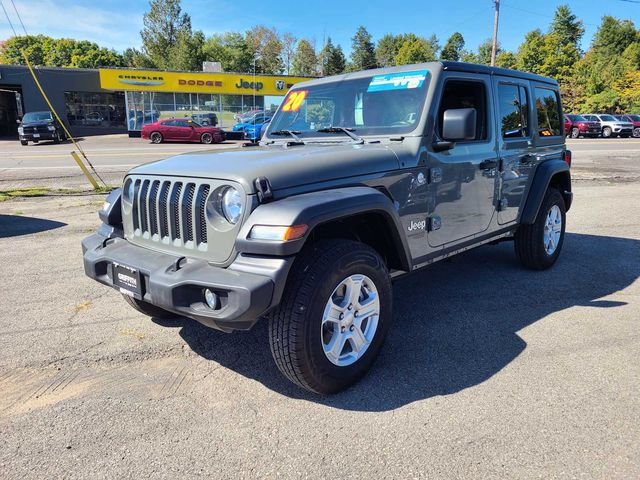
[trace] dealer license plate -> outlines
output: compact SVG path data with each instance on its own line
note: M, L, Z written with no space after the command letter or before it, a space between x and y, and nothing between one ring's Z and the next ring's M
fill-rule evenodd
M136 269L122 264L113 263L113 285L119 289L121 293L129 295L139 299L142 299L142 285L140 272Z

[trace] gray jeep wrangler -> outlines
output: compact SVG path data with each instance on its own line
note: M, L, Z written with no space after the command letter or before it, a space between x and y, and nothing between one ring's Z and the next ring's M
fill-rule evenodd
M125 177L123 188L111 192L99 214L103 225L83 242L85 274L120 291L133 308L151 317L184 316L225 332L250 329L260 318L268 317L271 351L281 373L303 388L326 395L346 388L363 376L377 357L392 320L392 280L450 256L490 242L513 239L517 258L529 269L551 268L561 252L565 230L565 214L571 205L570 152L565 149L558 83L551 79L515 71L461 63L437 62L353 73L297 84L287 95L257 146L226 151L186 154L135 167Z

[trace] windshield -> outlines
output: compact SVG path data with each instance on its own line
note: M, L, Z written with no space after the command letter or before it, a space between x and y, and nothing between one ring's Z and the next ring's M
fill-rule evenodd
M35 122L48 121L52 121L51 112L31 112L25 114L23 118L23 122Z
M583 121L588 121L586 118L580 115L568 115L568 116L571 120L575 122Z
M301 136L336 136L336 131L317 132L330 127L343 127L355 132L359 135L381 135L407 133L413 131L418 124L425 99L429 75L428 70L411 71L369 76L362 78L327 83L290 91L283 103L271 122L268 133L289 130Z
M617 121L617 119L611 115L601 115L600 118L604 121Z

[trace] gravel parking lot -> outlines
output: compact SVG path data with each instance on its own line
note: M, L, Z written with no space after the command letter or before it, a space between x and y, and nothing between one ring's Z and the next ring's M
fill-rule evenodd
M270 358L265 321L248 333L222 334L188 320L163 322L146 318L128 307L117 292L84 277L79 241L95 229L103 196L87 194L10 199L0 204L0 477L8 479L43 478L196 478L346 478L640 478L640 328L640 140L581 140L570 143L574 153L574 205L569 214L564 250L555 268L542 273L521 270L509 243L478 248L395 283L395 322L381 355L370 374L352 389L332 397L319 397L303 392L283 379ZM0 189L39 185L76 186L82 182L61 156L38 160L7 146L8 155L0 159ZM116 183L129 166L129 138L91 143L97 165ZM161 149L202 149L202 145L138 145L131 153L135 159L153 160ZM64 147L42 145L28 150L47 152Z

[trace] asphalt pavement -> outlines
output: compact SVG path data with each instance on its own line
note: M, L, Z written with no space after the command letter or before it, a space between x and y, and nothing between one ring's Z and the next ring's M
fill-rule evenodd
M640 328L640 141L571 141L574 157L574 205L568 214L566 242L557 265L545 272L525 271L517 263L510 243L482 247L427 268L395 283L394 323L380 357L367 377L348 391L327 398L308 394L283 379L270 358L265 321L249 332L222 334L188 320L154 321L130 309L117 292L87 279L82 270L80 240L98 226L97 211L104 197L91 195L13 199L0 203L0 473L2 479L59 478L518 478L640 479Z

